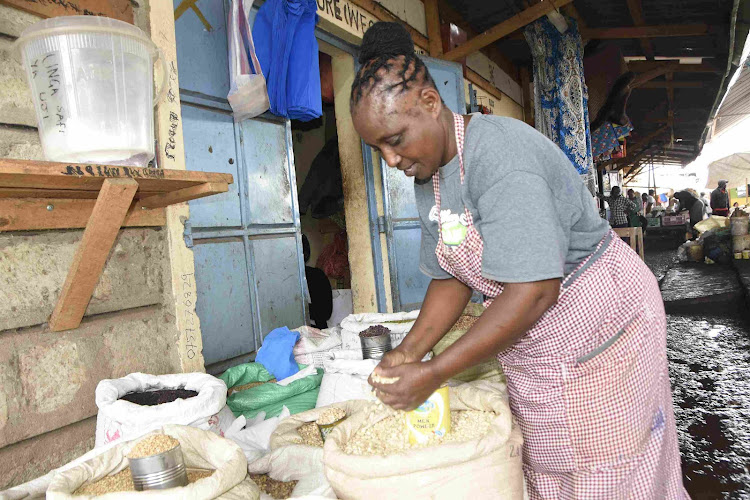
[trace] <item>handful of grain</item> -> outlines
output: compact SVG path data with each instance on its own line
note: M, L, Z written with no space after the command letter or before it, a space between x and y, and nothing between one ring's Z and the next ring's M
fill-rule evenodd
M346 417L346 413L343 409L336 407L332 407L334 408L329 408L323 411L316 421L317 425L329 425L334 423Z
M132 479L130 468L127 467L118 473L110 476L106 476L100 480L82 485L72 494L76 496L86 495L95 496L116 492L136 491ZM210 476L215 472L212 470L187 470L188 483L192 483L204 478Z
M400 377L382 377L374 373L371 376L372 381L376 383L383 384L391 384L396 383L399 379L400 381Z
M163 434L156 434L147 437L138 442L131 450L127 457L130 459L138 459L153 456L170 450L180 445L178 440L170 436Z
M297 483L297 481L284 482L275 480L270 477L266 474L249 474L252 481L256 483L261 490L275 499L287 499L291 497L293 490Z
M488 433L495 415L491 412L473 410L451 411L451 431L443 438L431 437L425 444L410 444L406 425L404 412L396 412L372 425L359 430L346 445L344 452L348 454L359 455L381 455L385 456L403 452L409 450L453 442L464 442L476 439Z

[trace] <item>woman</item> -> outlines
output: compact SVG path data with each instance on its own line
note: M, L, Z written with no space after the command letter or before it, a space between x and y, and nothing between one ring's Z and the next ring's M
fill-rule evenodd
M665 314L656 280L636 254L609 230L607 222L598 217L592 198L564 153L546 138L518 120L482 115L454 115L443 103L429 72L414 52L410 35L397 24L376 23L365 34L359 60L362 65L353 82L350 105L355 130L392 166L415 178L415 193L422 226L421 270L432 278L419 317L402 343L383 358L375 373L399 379L388 386L370 381L382 401L397 409L413 410L447 379L495 355L506 373L512 409L524 433L524 469L531 498L684 498L667 366ZM440 355L425 363L419 361L454 324L472 295L472 288L486 295L486 311L466 334ZM538 208L533 219L517 217L516 209L532 200Z
M703 202L692 193L686 190L680 191L674 194L674 198L678 200L680 209L689 211L690 221L690 226L691 228L703 220L704 214L704 207Z

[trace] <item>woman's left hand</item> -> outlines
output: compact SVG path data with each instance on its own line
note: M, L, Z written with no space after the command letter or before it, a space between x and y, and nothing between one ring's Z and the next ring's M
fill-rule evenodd
M376 396L385 404L395 409L409 411L416 408L427 400L441 385L442 381L433 368L433 364L429 361L406 363L388 368L377 367L373 374L383 378L399 378L396 382L387 384L374 382L371 375L369 382L376 390Z

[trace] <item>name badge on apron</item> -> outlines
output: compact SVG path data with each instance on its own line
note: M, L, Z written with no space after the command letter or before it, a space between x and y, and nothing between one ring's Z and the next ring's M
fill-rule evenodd
M459 220L455 220L453 221L447 221L443 223L441 228L443 243L450 246L457 246L461 244L466 237L468 230Z

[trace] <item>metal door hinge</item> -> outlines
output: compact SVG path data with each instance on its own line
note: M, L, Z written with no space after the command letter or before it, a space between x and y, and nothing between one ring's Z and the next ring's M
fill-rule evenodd
M385 233L386 231L386 220L385 216L378 216L377 221L378 232L381 233Z

